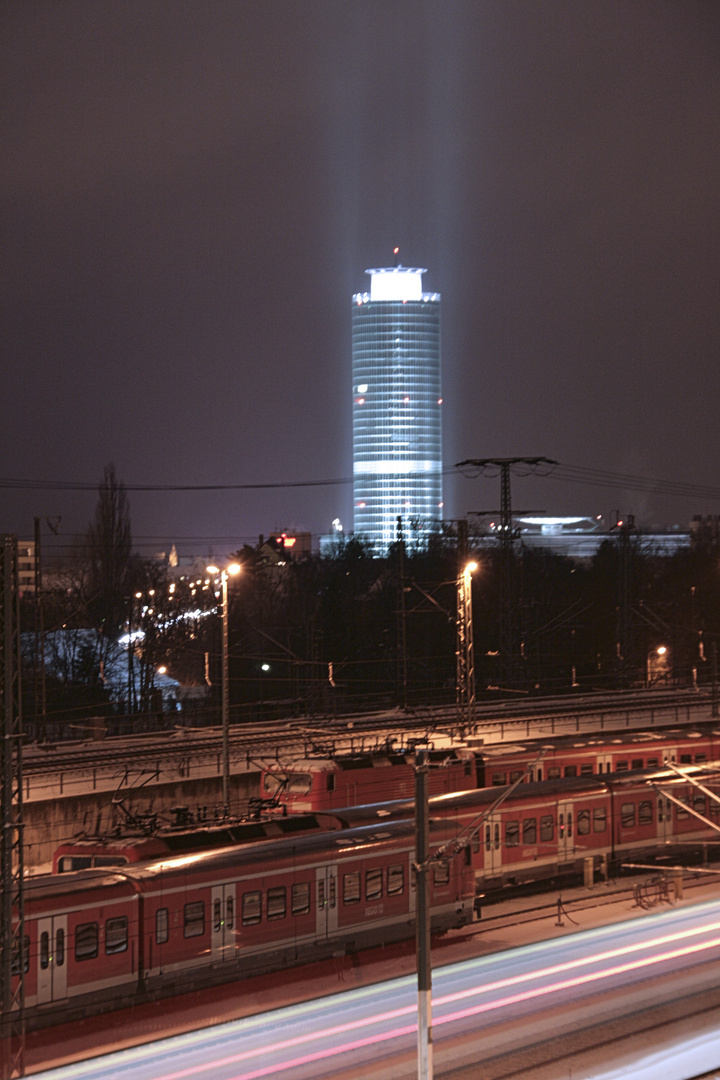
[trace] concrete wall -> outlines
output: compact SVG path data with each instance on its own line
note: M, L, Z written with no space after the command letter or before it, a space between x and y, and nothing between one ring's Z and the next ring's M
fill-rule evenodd
M50 870L54 852L59 845L70 840L80 832L107 833L124 820L122 812L112 805L111 795L105 791L25 803L23 808L24 830L24 856L26 873L41 873ZM193 811L199 806L207 807L210 818L214 808L222 806L222 781L220 777L197 779L190 779L150 785L128 791L124 805L127 810L137 813L157 813L166 824L172 821L171 808L183 804ZM230 804L232 813L240 815L246 812L248 800L259 795L260 772L249 772L230 776Z

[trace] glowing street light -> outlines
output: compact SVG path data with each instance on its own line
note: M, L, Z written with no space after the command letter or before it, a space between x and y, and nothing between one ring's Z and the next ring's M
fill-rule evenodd
M222 589L221 615L221 690L222 748L222 796L224 817L229 816L230 809L229 802L229 682L228 647L228 575L235 576L241 571L241 566L236 563L231 563L223 570L213 565L206 566L208 573L219 575Z
M461 723L465 730L471 730L474 721L475 685L472 607L472 573L479 567L475 561L470 561L463 568L457 579L457 671L456 682L457 702Z

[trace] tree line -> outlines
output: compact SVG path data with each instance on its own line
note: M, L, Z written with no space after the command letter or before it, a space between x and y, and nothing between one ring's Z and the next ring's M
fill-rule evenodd
M459 542L456 527L440 524L429 534L416 528L379 559L362 536L339 537L329 552L294 559L282 551L245 546L233 554L243 572L229 583L228 652L231 720L252 721L268 716L317 716L398 706L413 708L453 703L455 698L457 579L468 556L478 563L472 583L475 677L478 701L508 694L553 694L654 685L672 686L709 685L714 677L714 656L720 633L720 552L707 539L669 557L656 553L641 534L627 529L605 539L592 560L579 561L516 541L500 545L470 530ZM71 559L48 575L40 597L22 601L24 713L40 737L48 722L82 725L90 716L144 724L217 721L220 695L221 642L217 587L207 574L178 574L170 565L134 554L128 500L112 465L105 468L94 516ZM156 685L161 668L179 684L178 699L185 697L182 716L168 716L182 701L162 702ZM127 634L134 634L133 646L117 644Z

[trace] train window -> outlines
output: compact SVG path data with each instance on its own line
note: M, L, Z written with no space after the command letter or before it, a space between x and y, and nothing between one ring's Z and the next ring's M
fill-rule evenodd
M383 889L382 868L366 871L365 880L365 896L366 900L372 900L381 898Z
M272 774L266 773L263 778L263 787L266 793L270 796L274 796L283 785L283 781L277 776Z
M310 911L311 901L311 887L309 882L293 884L292 888L291 903L291 911L293 915L297 915L306 913Z
M184 904L184 938L190 938L203 935L205 931L205 906L203 901Z
M720 813L720 803L715 799L711 799L709 803L708 812L710 817L717 817Z
M653 808L650 800L641 800L638 809L638 825L651 825L653 822Z
M567 817L567 834L568 838L572 838L573 832L573 821L572 812L568 812Z
M523 819L523 845L533 845L537 843L537 821L535 817Z
M700 793L696 793L693 797L693 807L696 812L704 816L706 813L706 803L705 796Z
M658 797L657 801L658 813L658 822L663 823L666 819L666 812L664 802L662 798ZM669 820L669 815L667 815L667 820Z
M321 910L325 907L325 880L321 879L317 881L318 889L318 895L317 899L318 909Z
M20 945L19 940L13 941L11 960L11 976L15 976L19 975L21 970ZM26 974L29 970L30 940L28 935L23 936L22 957L22 969Z
M631 770L639 770L643 768L643 759L632 759L631 766Z
M492 786L502 786L506 785L507 781L507 774L504 772L497 772L492 774Z
M161 908L156 910L155 925L155 938L156 944L162 944L168 942L169 928L168 908Z
M78 925L75 930L75 960L81 961L97 957L98 953L98 947L99 931L97 922L92 922Z
M93 864L96 868L128 865L128 858L119 855L115 856L109 856L96 856L93 860Z
M597 807L593 809L593 832L598 833L606 831L607 825L607 813L605 807Z
M659 759L657 757L647 758L647 768L654 768L658 767L659 763Z
M242 926L252 925L260 923L262 910L261 903L261 891L252 891L242 895Z
M450 878L450 869L449 862L443 862L434 865L433 872L433 884L436 886L440 886L449 884Z
M615 772L621 772L628 771L629 765L627 760L624 760L616 762L615 767Z
M304 773L291 774L288 780L287 791L292 794L298 794L302 795L309 794L312 789L312 775Z
M228 896L226 902L226 927L228 930L232 930L234 926L234 901L233 896Z
M581 764L580 772L581 776L586 776L593 775L593 767L592 763Z
M509 779L511 784L521 779L524 775L524 770L511 770Z
M692 754L680 754L680 764L692 764Z
M587 809L578 810L577 817L577 831L578 835L587 836L590 832L590 811Z
M360 876L359 872L344 874L343 881L343 900L344 904L351 904L360 902Z
M108 955L126 951L128 947L128 920L126 916L108 919L105 924L105 953Z
M704 753L700 753L695 755L695 764L701 764L707 762L707 755Z
M486 824L485 829L485 850L490 851L492 847L491 832L491 826Z
M621 824L623 828L631 828L635 827L636 821L636 807L634 803L625 803L621 805Z
M326 788L329 793L335 790L335 784L336 778L334 773L328 773L326 776Z
M689 814L687 810L680 807L681 806L676 806L676 820L683 820L689 818ZM681 796L681 801L685 801Z
M471 839L471 850L473 854L477 854L480 850L480 836L479 829L473 832Z
M287 892L286 887L282 886L269 888L267 892L267 916L268 920L282 919L286 917L287 903Z
M336 879L333 873L329 878L329 906L334 909L336 906Z
M217 897L213 902L213 929L216 933L220 931L222 925L221 904L221 900Z
M49 965L49 934L45 930L40 936L40 966L42 970L46 970Z
M494 849L499 851L500 845L500 827L498 822L494 826Z
M564 774L565 778L571 778L577 776L577 765L567 765L564 770Z
M65 933L64 928L59 927L56 932L55 963L57 967L62 967L64 963L65 949Z
M519 844L520 834L520 826L519 821L507 821L505 829L505 843L507 847L517 846Z
M548 768L548 780L553 780L560 779L562 772L560 766L553 766Z
M90 856L85 857L81 856L72 856L68 857L63 857L60 863L60 873L91 868L92 860Z
M540 819L540 838L541 842L552 842L554 837L554 823L551 815L543 815Z

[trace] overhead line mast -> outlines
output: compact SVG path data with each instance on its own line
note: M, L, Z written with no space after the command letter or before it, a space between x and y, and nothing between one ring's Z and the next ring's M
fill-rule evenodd
M0 708L2 715L2 737L0 741L0 807L1 819L0 854L0 1079L5 1080L24 1075L24 969L28 959L24 953L22 769L22 716L20 682L20 659L18 553L17 536L4 534L0 551ZM13 990L13 979L18 976L17 985Z

